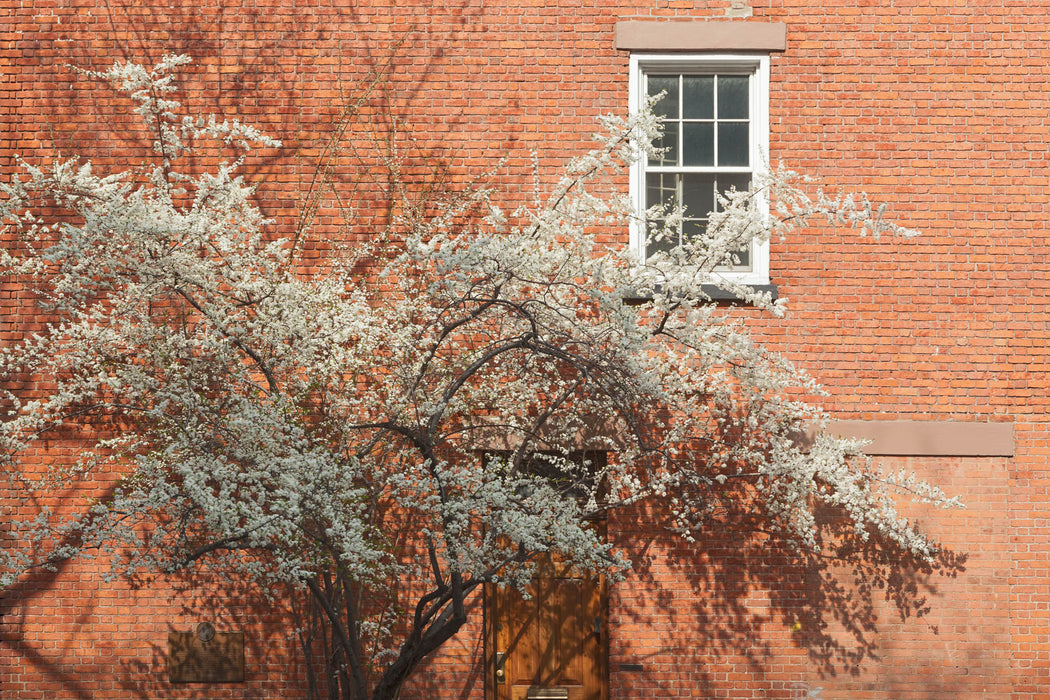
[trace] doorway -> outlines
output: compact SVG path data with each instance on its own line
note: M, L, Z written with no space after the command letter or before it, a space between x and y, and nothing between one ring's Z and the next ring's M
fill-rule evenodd
M605 582L581 575L565 564L548 559L540 565L541 571L529 588L529 597L522 596L517 590L490 585L486 590L486 697L490 700L606 700L608 696L606 599Z

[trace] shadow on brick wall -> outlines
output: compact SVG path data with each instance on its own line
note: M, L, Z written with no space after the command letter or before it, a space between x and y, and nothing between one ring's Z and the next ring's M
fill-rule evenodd
M643 508L620 523L618 540L635 564L626 581L614 587L610 613L613 638L610 664L613 695L697 693L704 697L739 697L747 689L764 697L805 698L816 686L799 681L813 668L819 676L856 675L879 656L881 618L889 609L898 622L924 617L943 577L954 577L965 570L967 555L943 550L933 567L902 558L876 541L863 542L841 517L823 513L819 554L805 554L760 528L742 512L729 521L746 525L725 530L717 522L691 546L659 528L660 513Z

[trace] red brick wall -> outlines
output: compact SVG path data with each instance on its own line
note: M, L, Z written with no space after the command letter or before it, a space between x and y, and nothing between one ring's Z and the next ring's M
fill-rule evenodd
M620 523L624 546L634 554L636 569L613 593L611 625L614 631L611 676L614 697L801 698L819 689L823 698L946 698L1011 697L1009 522L1002 515L1008 507L1007 460L1000 458L897 458L883 460L889 466L911 468L969 496L966 510L919 514L920 522L942 535L945 545L968 553L963 572L954 578L916 574L884 589L875 585L875 570L864 569L858 581L874 585L867 599L852 570L837 565L821 570L800 566L789 551L778 551L767 538L713 537L703 542L701 554L651 531L652 513ZM925 614L903 619L892 592L914 587ZM846 596L821 598L820 591L830 591L829 581L843 587ZM641 664L643 670L626 670L623 664Z
M54 573L29 577L4 595L0 639L0 687L5 698L24 700L60 698L220 698L241 699L299 697L305 684L290 617L260 612L269 608L262 600L225 581L202 584L198 590L187 590L180 583L161 580L146 582L138 590L121 581L105 581L102 574L80 564ZM218 632L243 631L244 682L210 685L169 683L167 665L169 631L192 632L202 620L211 622Z
M889 614L869 636L879 657L825 678L806 650L806 632L768 617L769 585L803 591L772 563L758 564L755 588L734 591L733 606L710 597L719 545L692 559L679 545L625 518L617 536L636 553L639 572L613 591L610 615L612 697L802 697L819 685L825 698L1050 697L1050 546L1047 535L1047 355L1050 244L1043 227L1049 203L1045 156L1050 2L981 0L873 1L751 0L752 20L788 23L788 50L772 57L770 157L825 179L831 188L861 189L890 204L893 217L926 233L915 241L859 239L850 231L811 229L772 244L771 275L792 312L785 321L748 314L757 333L820 379L831 392L826 404L839 418L1014 421L1018 446L1014 458L922 458L909 462L964 496L968 510L920 516L942 539L971 553L958 579L931 579L929 619L899 623ZM530 182L525 169L535 148L545 181L586 144L597 114L627 109L627 55L612 48L617 19L724 19L731 0L606 0L590 3L533 0L249 2L158 3L124 0L0 0L0 171L11 172L11 154L38 157L81 152L103 166L139 157L146 142L123 131L125 102L73 75L64 63L101 70L116 58L154 61L168 50L192 54L192 106L258 123L287 144L280 158L256 158L247 167L267 182L259 193L264 210L290 229L316 156L346 94L352 94L400 38L390 79L374 95L361 131L388 129L383 115L394 114L413 125L416 150L455 179L488 168L505 153L511 160L502 181L513 194ZM198 619L197 604L159 584L136 591L101 581L94 568L76 566L5 593L0 624L0 691L6 697L295 697L301 681L287 676L285 620L258 621L234 596L219 619L249 630L247 685L221 688L172 688L163 679L162 649L169 627L190 628ZM480 669L458 664L480 654L480 623L426 668L415 684L423 697L453 678L454 697L481 697ZM342 181L359 179L361 163L345 150L339 162ZM1 288L5 314L19 304L18 289Z

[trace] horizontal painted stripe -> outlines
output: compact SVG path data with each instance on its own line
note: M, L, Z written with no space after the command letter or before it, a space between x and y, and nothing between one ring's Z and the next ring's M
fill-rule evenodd
M633 51L786 51L786 24L776 22L727 21L621 21L616 23L615 48Z
M900 420L880 421L849 420L831 421L829 433L841 436L869 440L870 444L864 450L869 455L900 456L1013 456L1015 448L1013 423L1007 422L927 421Z

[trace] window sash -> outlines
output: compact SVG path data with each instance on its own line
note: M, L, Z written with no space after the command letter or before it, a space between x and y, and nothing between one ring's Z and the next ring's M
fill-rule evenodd
M645 167L693 167L710 168L717 167L751 169L753 162L750 145L752 140L752 74L728 73L694 73L684 72L665 74L654 70L642 73L645 94L651 96L664 92L664 97L655 106L665 126L663 145L669 149L657 160L650 159Z

